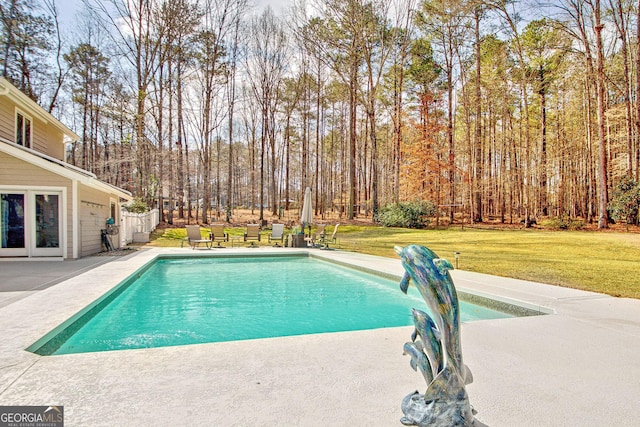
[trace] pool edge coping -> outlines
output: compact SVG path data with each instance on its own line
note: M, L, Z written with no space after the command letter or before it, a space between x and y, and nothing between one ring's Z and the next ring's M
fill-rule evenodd
M152 248L139 251L120 260L104 264L65 281L31 295L8 306L0 308L0 320L9 313L9 317L24 317L34 313L34 306L46 305L49 296L54 296L52 306L60 303L60 298L70 297L72 303L56 309L51 315L40 316L28 325L21 327L18 336L9 337L0 346L0 355L12 349L39 356L26 350L47 335L52 336L54 330L86 308L102 299L119 284L144 270L160 257L212 257L241 256L304 255L319 258L386 277L399 279L404 272L399 259L388 258L339 250L324 250L304 248L226 248L222 251L194 251L190 249L166 248ZM492 293L483 294L477 290L458 285L454 276L454 282L458 291L485 297L489 295L492 299L518 306L528 306L533 309L541 307L547 310L545 314L553 314L557 311L552 307ZM86 281L94 282L96 278L103 279L87 290ZM126 262L127 269L117 270L117 262ZM77 295L76 290L85 290L82 295Z

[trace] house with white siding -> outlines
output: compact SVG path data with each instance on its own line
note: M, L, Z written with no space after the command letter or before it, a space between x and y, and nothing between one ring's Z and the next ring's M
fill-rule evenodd
M0 258L42 258L75 259L102 251L102 230L107 230L107 219L112 218L116 227L120 222L120 206L133 198L130 193L100 180L92 173L65 162L65 143L76 141L81 138L6 80L0 76ZM120 245L118 237L110 240L115 248Z

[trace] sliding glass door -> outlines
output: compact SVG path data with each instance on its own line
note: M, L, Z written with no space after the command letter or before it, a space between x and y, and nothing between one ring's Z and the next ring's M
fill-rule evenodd
M33 255L38 256L58 256L62 255L61 248L61 232L60 209L60 198L58 194L52 193L35 193L35 219L34 229L35 235L34 242Z
M25 221L26 193L0 193L0 256L27 256Z
M28 190L23 192L17 191L0 192L0 256L62 256L62 223L61 218L62 198L60 192L41 192Z

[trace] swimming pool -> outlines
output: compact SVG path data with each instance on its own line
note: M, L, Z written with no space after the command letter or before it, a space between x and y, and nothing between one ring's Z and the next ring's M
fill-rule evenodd
M119 285L113 292L72 321L57 328L54 336L43 344L37 343L28 349L42 355L61 354L157 347L284 336L405 326L413 324L410 307L426 309L425 302L412 286L408 296L399 291L398 282L306 256L261 256L256 257L174 258L157 260L141 273ZM462 301L461 306L461 321L495 318L513 317L508 314Z

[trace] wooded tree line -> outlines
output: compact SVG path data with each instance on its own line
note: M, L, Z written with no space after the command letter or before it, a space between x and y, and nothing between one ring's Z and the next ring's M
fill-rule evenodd
M640 0L560 0L550 7L524 1L482 0L297 0L279 16L271 9L251 10L247 0L87 0L72 29L61 27L56 0L31 0L0 0L2 74L83 137L69 146L69 161L155 205L169 202L165 220L185 216L195 204L201 222L208 223L211 217L245 206L274 215L302 197L306 186L314 190L316 214L336 209L350 219L399 201L430 200L453 221L455 211L476 221L531 222L540 216L581 218L605 228L609 222L608 202L617 184L630 177L638 183L640 170L640 19Z

